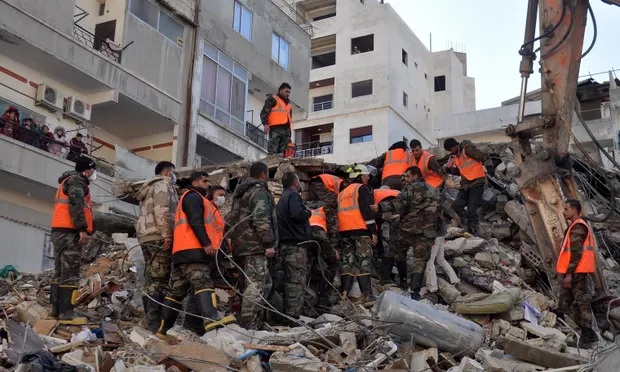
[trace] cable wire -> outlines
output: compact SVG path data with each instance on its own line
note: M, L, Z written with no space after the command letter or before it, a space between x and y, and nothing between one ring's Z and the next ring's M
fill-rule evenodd
M597 35L598 31L596 19L592 8L590 3L588 3L588 12L589 12L592 19L593 27L593 38L591 43L588 49L584 52L580 58L581 59L582 59L588 55L593 48L596 43L597 39Z
M554 33L561 24L564 19L566 12L567 5L565 1L563 3L562 12L561 16L557 23L553 26L553 28L541 35L525 43L521 46L521 50L524 50L527 46L536 42L537 41L550 36Z
M571 9L570 22L569 26L566 32L563 36L561 40L545 54L541 56L541 60L548 57L549 56L557 50L568 38L572 31L572 30L574 23L574 11L575 10ZM537 49L541 49L540 47Z

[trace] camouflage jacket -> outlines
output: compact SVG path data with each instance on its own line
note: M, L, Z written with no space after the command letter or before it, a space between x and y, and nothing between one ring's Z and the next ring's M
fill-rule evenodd
M400 215L399 232L409 235L424 235L430 238L435 237L437 234L440 203L440 192L424 182L414 182L405 185L398 196L391 200L384 201L379 204L380 212L384 213L389 212L397 213Z
M325 235L328 237L329 241L332 246L337 247L339 242L338 222L337 217L337 212L334 208L329 208L325 202L321 201L306 201L305 203L308 208L313 209L317 209L321 207L326 207L324 209L326 216L327 228L328 230ZM312 232L315 239L323 237Z
M167 238L172 238L174 229L174 215L179 201L177 192L172 184L170 177L157 176L144 184L136 194L136 198L140 203L139 217L136 226L136 232L140 243L150 242L163 240Z
M67 196L69 200L69 213L76 231L81 232L87 232L87 224L84 212L84 197L89 194L89 186L90 182L86 176L74 171L65 171L58 179L59 184L65 181L63 185L63 191Z
M278 243L277 220L274 197L265 182L247 176L234 190L231 210L226 219L226 230L232 241L234 255L239 256L263 253L266 248L276 248Z

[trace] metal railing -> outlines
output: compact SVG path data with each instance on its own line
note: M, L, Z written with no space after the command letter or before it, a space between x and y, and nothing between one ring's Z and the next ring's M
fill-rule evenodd
M272 4L273 3L279 8L292 20L301 28L312 38L314 29L311 23L290 4L285 0L271 0Z
M121 59L121 51L114 50L108 45L107 41L97 38L95 35L78 25L74 23L73 35L76 40L82 44L97 51L102 55L107 58L115 62L120 63Z
M333 153L333 141L324 142L315 141L311 142L296 145L296 152L295 157L298 158L319 157L320 156L331 154Z
M313 111L319 111L328 110L333 108L333 101L327 101L323 102L313 103Z
M251 141L255 143L260 147L265 149L267 148L268 140L263 130L249 122L246 122L246 135Z

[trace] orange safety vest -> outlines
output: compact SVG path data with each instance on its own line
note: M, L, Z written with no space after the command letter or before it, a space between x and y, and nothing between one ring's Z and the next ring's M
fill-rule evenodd
M424 150L422 150L422 155L419 162L415 160L415 156L411 155L411 165L420 168L423 177L426 183L435 188L438 188L444 182L443 178L429 168L430 159L435 156Z
M485 169L481 162L474 159L468 157L465 153L466 146L461 149L459 155L455 159L455 164L458 168L462 177L469 181L485 177Z
M340 193L338 197L338 227L340 232L355 230L367 229L366 222L363 217L359 205L359 188L363 185L359 184L351 184Z
M321 208L311 210L312 213L309 222L311 226L316 226L320 227L324 230L327 231L327 222L326 215L324 211L324 207L319 207Z
M271 110L268 116L268 123L269 127L275 126L286 125L292 125L291 115L293 108L289 101L288 105L278 95L271 96L276 100L276 104Z
M328 174L322 174L320 175L312 178L320 178L327 189L337 195L339 194L340 188L343 181L342 179L336 176Z
M183 210L182 203L188 193L197 191L189 190L182 195L175 213L175 223L172 254L186 250L195 249L203 249L202 245L194 233L192 229L186 214ZM211 246L215 249L219 249L223 238L224 225L224 221L219 212L212 202L207 199L203 196L199 194L202 198L203 202L204 216L204 227L211 242Z
M385 199L389 197L397 197L400 193L401 192L397 190L385 189L377 189L379 190L374 190L373 195L375 204L378 204Z
M75 229L75 225L74 225L70 215L70 204L68 196L64 193L63 189L64 183L74 175L66 178L60 183L55 196L55 202L51 224L51 228ZM89 190L88 189L84 199L84 205L83 210L87 225L87 231L89 234L93 232L93 223L92 202Z
M385 160L383 165L382 176L382 180L388 177L393 176L401 176L406 170L409 166L409 155L407 151L402 149L395 149L393 150L388 150L385 154Z
M578 224L583 224L589 230L583 244L583 250L581 258L576 268L574 273L594 273L595 271L596 262L595 253L596 243L593 232L590 227L583 219L579 218L572 223L567 230L566 233L556 267L556 271L561 274L566 274L571 258L571 247L570 234L573 227Z

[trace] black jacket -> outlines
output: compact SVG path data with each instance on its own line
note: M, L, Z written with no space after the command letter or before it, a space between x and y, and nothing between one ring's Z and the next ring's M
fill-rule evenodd
M311 211L304 204L300 194L290 189L285 189L276 207L280 244L295 244L312 239L312 233L309 221L311 215Z
M173 255L173 262L175 265L183 263L209 262L209 258L203 248L211 245L211 243L204 226L204 206L202 196L206 196L206 190L198 187L191 186L187 189L195 191L187 194L183 200L182 204L177 207L182 208L183 212L187 215L188 221L193 232L202 246L195 249L189 249L178 252Z

